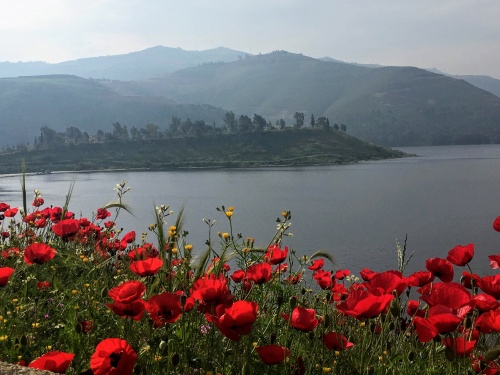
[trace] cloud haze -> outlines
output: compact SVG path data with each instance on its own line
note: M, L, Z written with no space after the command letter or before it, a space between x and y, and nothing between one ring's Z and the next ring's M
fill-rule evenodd
M58 62L77 58L125 53L159 45L182 48L188 50L203 50L222 46L252 53L266 53L276 50L285 50L315 57L329 56L343 61L389 65L410 65L427 68L435 67L451 74L485 74L500 78L500 24L497 19L500 14L500 2L496 0L422 0L418 1L370 0L345 1L335 0L253 0L147 0L99 0L88 2L75 2L67 0L17 0L0 3L0 61L37 61Z

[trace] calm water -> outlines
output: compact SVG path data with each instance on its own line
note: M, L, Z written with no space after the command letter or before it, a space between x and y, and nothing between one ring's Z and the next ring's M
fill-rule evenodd
M303 168L166 172L65 173L27 177L28 192L39 188L47 204L62 205L71 182L76 181L70 209L79 216L92 217L92 211L115 198L114 188L117 182L127 181L131 189L123 199L132 207L135 217L123 212L117 223L126 230L147 231L147 227L153 220L153 205L167 204L176 212L185 205L186 228L196 249L201 249L207 237L207 227L202 218L216 219L215 231L228 231L228 226L224 216L214 209L222 204L235 207L234 226L245 237L255 237L258 245L264 246L274 234L276 225L275 220L283 210L292 210L292 236L285 241L300 254L308 254L321 249L329 252L337 259L337 267L351 268L355 272L366 266L378 271L397 268L396 241L402 242L407 233L409 250L416 251L409 270L423 269L426 258L435 256L446 257L447 251L458 244L474 243L476 247L475 271L480 273L489 272L487 255L500 253L500 234L493 231L491 225L495 217L500 215L500 145L405 148L401 150L420 155L416 158L362 163L353 165ZM21 206L20 182L18 176L0 178L0 200L15 206ZM176 220L172 216L169 225Z

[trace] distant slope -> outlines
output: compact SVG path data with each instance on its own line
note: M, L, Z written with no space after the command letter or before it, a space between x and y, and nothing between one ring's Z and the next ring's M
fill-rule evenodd
M290 125L294 112L304 112L307 120L313 113L315 117L328 116L331 123L347 123L349 133L373 142L386 145L416 145L500 142L500 98L463 81L411 67L393 67L369 68L329 61L324 61L285 52L275 52L271 54L251 57L231 63L207 64L174 72L166 77L136 82L108 82L109 87L119 93L160 96L176 101L197 104L205 103L232 110L236 113L252 115L256 113L273 120L284 118Z
M188 168L295 166L336 164L378 159L394 158L406 156L402 152L388 149L364 142L340 131L312 129L289 130L254 133L232 134L193 138L169 138L160 140L119 142L115 143L64 145L56 147L21 151L0 152L0 174L19 173L23 159L28 172L36 172L49 169L53 171L63 170L69 171L126 168L146 168L154 170Z
M188 51L178 48L173 48L157 46L140 51L119 55L85 58L54 64L42 62L0 62L0 78L9 77L62 74L79 76L84 78L128 80L146 79L163 75L181 69L209 62L232 62L244 57L246 53L221 47L214 49L202 51Z
M68 127L75 126L93 135L98 129L109 131L113 122L119 122L124 125L141 127L150 122L167 128L173 115L184 119L188 117L198 120L204 120L208 122L220 122L225 112L221 109L205 105L179 105L164 98L152 97L128 97L119 95L95 81L72 76L39 76L35 77L9 78L0 79L0 129L2 133L0 140L0 147L11 146L21 143L32 142L39 133L42 126L48 126L56 130L62 131Z

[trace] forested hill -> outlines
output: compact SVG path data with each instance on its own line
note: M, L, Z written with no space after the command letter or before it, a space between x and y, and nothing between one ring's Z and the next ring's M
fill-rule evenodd
M107 82L110 87L122 94L159 96L185 103L199 104L204 103L224 108L240 114L257 113L273 121L282 118L288 123L297 111L304 113L307 119L310 115L327 117L333 122L348 124L350 133L366 140L385 145L419 145L500 142L500 98L467 82L413 67L390 67L370 68L330 61L324 61L285 52L275 52L265 55L248 57L240 61L229 63L208 64L178 71L162 78L127 83Z
M356 162L362 160L370 160L401 157L406 156L402 152L381 147L360 140L342 131L331 129L291 129L235 134L216 134L193 137L141 140L114 141L101 143L57 144L13 151L12 150L0 152L0 174L19 173L24 161L27 172L54 171L77 171L134 168L156 170L167 170L183 168L228 168L282 166L299 166L337 164Z

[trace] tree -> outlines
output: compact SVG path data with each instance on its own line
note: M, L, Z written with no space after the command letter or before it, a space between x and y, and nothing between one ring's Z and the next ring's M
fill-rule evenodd
M181 119L175 116L172 116L171 121L169 126L171 134L174 136L178 133L181 125Z
M316 126L321 129L326 129L328 127L327 118L323 116L320 116L316 121Z
M310 124L312 128L314 128L316 124L315 121L314 115L312 113L311 115Z
M347 128L345 124L341 123L340 128L341 131L346 132Z
M261 116L257 114L254 114L252 123L253 125L253 129L256 131L263 131L265 128L267 124L266 120Z
M285 128L286 124L284 120L282 119L280 119L278 123L278 125L279 129L283 130Z
M335 123L333 127L335 131L336 129L338 132L339 128L339 127L337 123Z
M43 145L49 145L55 142L57 132L53 129L48 127L48 126L44 126L39 130L41 131L40 142Z
M294 117L295 121L294 128L298 129L302 127L304 124L304 113L300 112L296 112L293 117Z
M240 115L240 116L238 120L238 128L241 133L249 132L252 126L252 122L250 118L246 115Z
M238 122L236 119L235 115L231 110L230 112L226 112L223 120L225 124L228 131L228 132L233 133L237 132L237 128Z
M114 139L122 141L130 139L129 138L128 131L126 126L122 126L119 122L115 122L114 124L113 122L113 130L112 134Z

